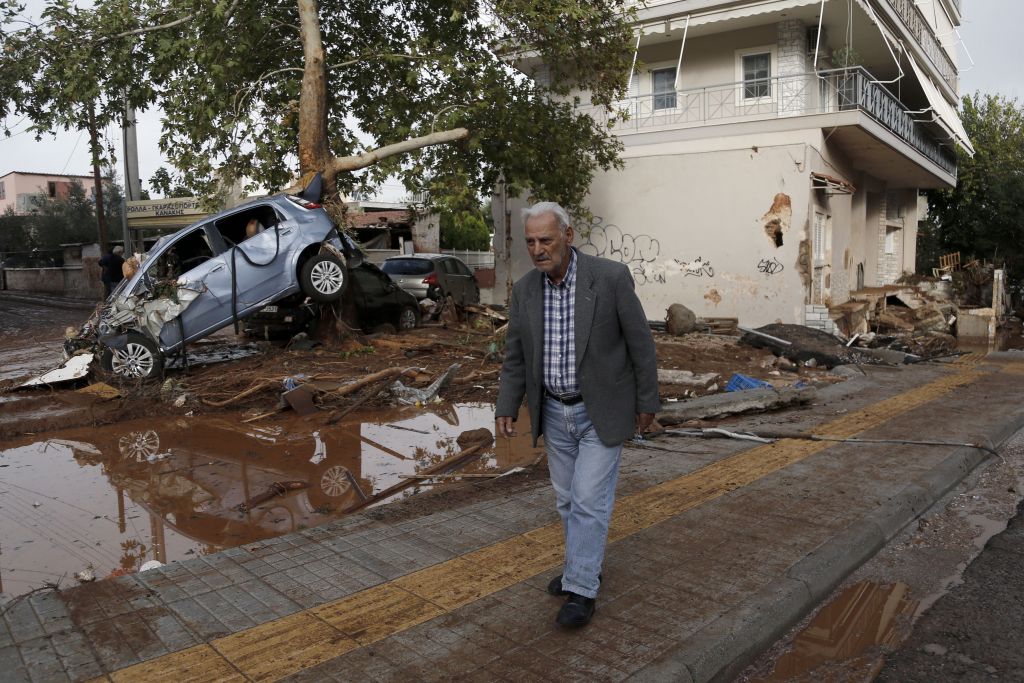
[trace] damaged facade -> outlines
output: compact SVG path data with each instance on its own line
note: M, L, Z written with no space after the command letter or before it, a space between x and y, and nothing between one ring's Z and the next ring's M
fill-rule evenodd
M638 9L636 69L627 79L630 95L618 104L630 117L611 126L624 145L624 169L596 175L586 204L593 218L576 223L576 244L582 251L627 263L649 318L660 319L669 305L680 302L704 318L732 316L754 326L777 321L827 327L829 306L847 301L854 290L893 283L914 268L920 190L956 186L956 145L972 151L957 115L956 29L962 18L955 0L777 0L773 2L696 1L651 3ZM510 201L513 280L532 267L521 238L523 197ZM495 248L500 265L505 247L501 202L495 202ZM549 76L546 65L527 61L520 66L542 83ZM591 115L606 122L605 111L593 109Z

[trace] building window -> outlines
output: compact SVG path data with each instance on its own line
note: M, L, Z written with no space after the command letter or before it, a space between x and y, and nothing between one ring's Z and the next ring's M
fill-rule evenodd
M653 110L672 109L676 107L676 92L675 87L676 69L674 68L651 70L652 86Z
M826 256L826 214L816 211L814 215L813 232L813 244L814 262L816 266L824 263Z
M4 181L0 181L0 200L2 200L6 199L5 186L5 185Z
M771 97L771 53L761 53L742 56L743 82L743 99L755 99Z
M736 81L738 81L736 96L738 106L747 105L769 100L773 97L773 89L772 80L776 67L776 46L761 46L736 51Z
M57 194L57 186L56 182L52 181L48 181L47 186L48 196L51 198L56 198Z

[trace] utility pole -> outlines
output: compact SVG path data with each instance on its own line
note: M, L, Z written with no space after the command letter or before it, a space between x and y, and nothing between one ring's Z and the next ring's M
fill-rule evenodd
M123 138L122 152L124 159L124 191L122 201L122 229L125 252L125 259L134 252L127 217L127 202L141 200L141 186L138 168L138 152L135 115L134 107L126 103L126 114L122 130Z
M513 285L512 260L511 252L513 243L511 229L511 211L508 205L507 183L503 173L501 174L500 180L502 191L501 197L505 239L503 259L506 272L506 306L510 305Z
M100 148L98 140L95 117L94 103L89 104L89 123L91 150L95 190L95 198L98 232L101 254L106 254L109 249L107 230L105 218L101 175L99 165Z

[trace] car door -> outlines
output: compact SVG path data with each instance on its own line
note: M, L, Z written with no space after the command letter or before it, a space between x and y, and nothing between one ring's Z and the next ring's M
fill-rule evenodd
M222 238L226 236L227 226L237 223L244 224L250 215L258 215L275 224L265 226L261 231L250 237L239 240L226 239L226 262L235 272L235 281L238 311L245 311L273 297L297 291L299 285L297 277L288 264L298 233L295 221L274 211L273 206L261 205L221 218L217 222ZM265 216L277 217L269 220Z
M464 273L458 267L462 263L452 258L446 258L441 260L439 264L442 268L445 274L446 283L445 288L446 294L450 294L456 303L463 304L467 302L472 291L472 287L470 281L472 277L468 270Z
M463 303L479 303L479 289L473 272L463 261L456 259L451 260L458 272L462 285L464 294Z
M361 327L365 329L372 329L383 324L395 324L398 314L397 292L401 290L388 276L371 264L365 263L358 268L352 270L353 280L358 290L357 308Z
M160 345L167 350L182 342L182 330L186 340L194 339L222 326L225 319L230 319L230 272L225 254L211 232L213 226L208 223L196 227L176 240L177 248L194 255L181 262L182 273L178 278L178 284L182 287L199 293L178 316L179 320L171 320L161 328ZM205 253L204 244L209 250L209 256Z

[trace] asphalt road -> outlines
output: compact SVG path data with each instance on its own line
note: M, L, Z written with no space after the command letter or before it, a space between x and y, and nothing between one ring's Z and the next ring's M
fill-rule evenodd
M1021 624L1024 606L1024 504L1022 503L1005 531L991 538L984 550L963 573L963 583L953 589L928 610L916 624L910 637L896 653L886 658L886 663L877 680L889 683L933 683L939 681L1024 681L1024 650L1021 646Z

